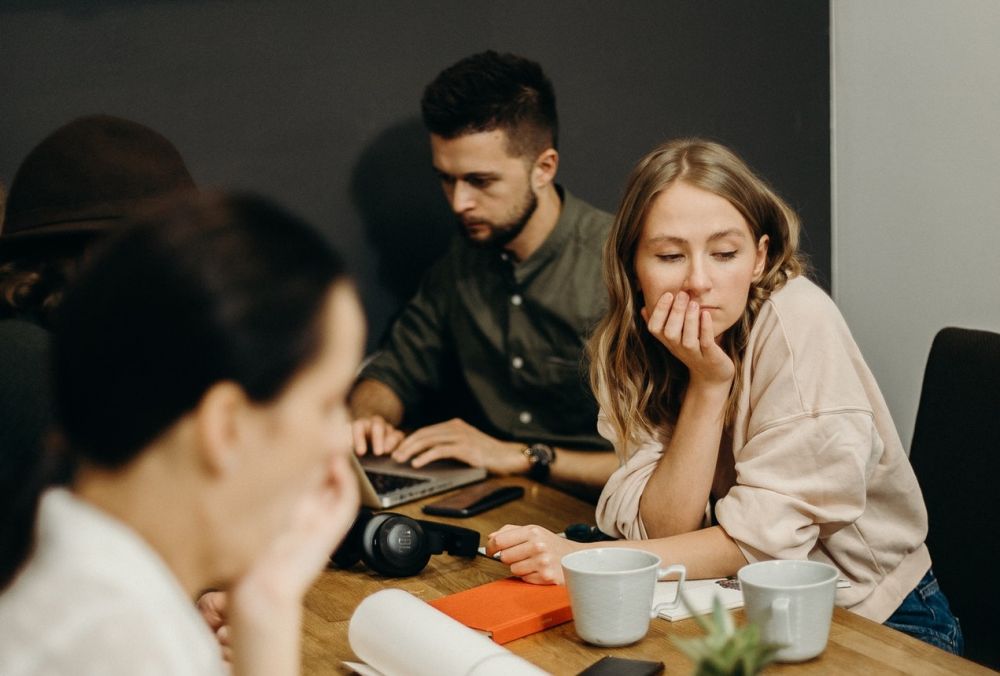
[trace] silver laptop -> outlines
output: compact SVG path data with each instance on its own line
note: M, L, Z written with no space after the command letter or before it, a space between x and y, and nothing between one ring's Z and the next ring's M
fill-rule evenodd
M418 469L396 462L389 456L374 456L369 454L359 458L352 453L352 462L359 479L362 504L373 509L384 509L432 495L444 492L460 486L483 480L487 475L486 468L477 468L453 461L437 461Z

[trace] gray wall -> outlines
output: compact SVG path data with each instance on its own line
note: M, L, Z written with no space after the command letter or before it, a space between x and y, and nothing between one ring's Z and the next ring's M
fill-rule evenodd
M907 449L911 439L925 363L934 334L948 324L1000 332L1000 4L994 0L834 0L832 4L834 238L833 292L881 386Z
M627 171L642 154L667 137L697 133L731 144L776 185L804 217L807 248L823 284L829 281L829 135L828 6L826 0L751 2L463 2L205 2L0 0L0 176L9 183L20 160L45 134L77 114L108 112L146 123L175 141L200 183L258 189L277 198L330 231L353 261L369 314L373 341L413 289L420 272L442 249L454 226L430 170L428 146L417 116L421 89L439 70L466 55L489 47L518 52L541 61L556 86L562 120L560 182L602 208L614 210Z

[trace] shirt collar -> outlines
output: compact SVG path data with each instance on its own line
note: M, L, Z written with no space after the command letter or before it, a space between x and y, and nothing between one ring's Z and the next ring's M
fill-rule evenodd
M565 250L568 240L572 237L574 228L573 224L578 220L581 209L581 202L557 183L555 187L561 201L560 213L555 226L540 247L525 260L511 264L514 281L520 285L527 283L536 273L542 269L554 258Z

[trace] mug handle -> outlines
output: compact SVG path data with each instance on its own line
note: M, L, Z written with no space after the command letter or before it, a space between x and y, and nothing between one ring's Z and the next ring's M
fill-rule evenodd
M782 597L774 600L771 604L772 615L770 625L777 635L776 643L787 646L792 644L790 613L790 603L788 597Z
M671 610L679 606L681 598L682 588L686 580L686 567L682 564L676 564L665 568L657 569L657 580L659 581L670 575L676 574L679 575L677 589L674 598L670 601L660 603L653 607L650 613L650 618L656 618L659 614L661 610Z

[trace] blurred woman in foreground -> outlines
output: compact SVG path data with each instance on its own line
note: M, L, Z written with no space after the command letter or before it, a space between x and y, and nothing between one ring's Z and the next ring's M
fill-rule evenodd
M310 227L269 203L251 197L215 196L184 198L136 220L100 253L65 297L58 314L54 350L55 392L59 429L80 467L71 489L48 489L40 504L37 548L10 588L0 596L0 673L113 673L224 674L219 645L195 608L192 600L206 588L227 588L233 673L288 674L298 672L302 596L357 514L357 483L347 461L351 435L345 399L362 352L364 318L340 260Z

